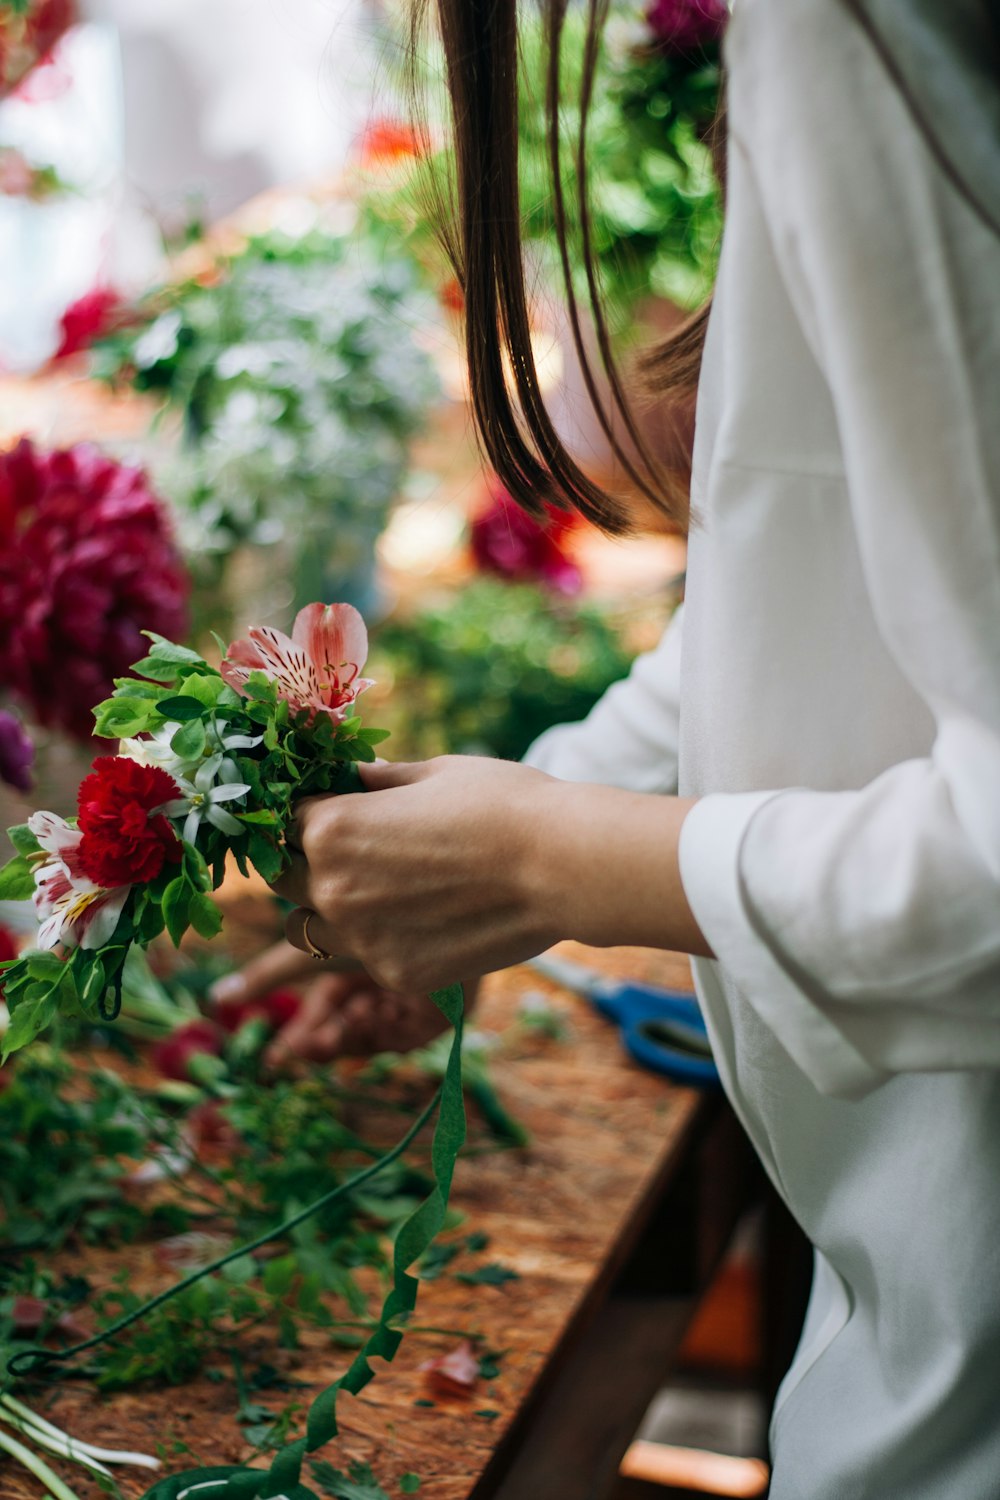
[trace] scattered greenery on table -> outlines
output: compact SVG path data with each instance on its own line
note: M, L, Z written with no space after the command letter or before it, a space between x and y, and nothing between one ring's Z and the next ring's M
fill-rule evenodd
M379 705L380 717L392 725L396 755L420 757L442 753L477 751L518 760L538 734L551 725L582 719L610 684L627 675L632 660L613 622L593 603L565 600L534 584L512 584L486 577L475 579L436 603L427 604L412 616L387 621L373 638L372 668L381 681L395 680L386 703Z

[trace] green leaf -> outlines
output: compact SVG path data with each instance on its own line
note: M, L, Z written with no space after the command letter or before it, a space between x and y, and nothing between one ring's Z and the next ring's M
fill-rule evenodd
M55 985L60 984L64 971L64 962L52 953L41 951L29 951L24 957L25 966L30 976L33 980Z
M254 827L250 827L248 851L250 861L265 881L271 883L277 879L286 866L286 859L281 849L269 838Z
M475 1285L500 1286L508 1282L520 1279L518 1272L496 1263L490 1263L470 1272L455 1272L455 1279L467 1284Z
M421 1478L415 1473L411 1472L407 1472L400 1478L399 1488L401 1493L409 1495L414 1494L421 1488Z
M172 737L170 743L172 752L182 760L193 761L202 757L206 748L206 730L204 722L199 718L182 724Z
M297 1274L297 1264L295 1256L290 1254L280 1256L266 1263L263 1273L263 1288L268 1295L277 1298L283 1298L290 1291Z
M39 852L41 845L26 823L8 828L7 832L10 840L19 855L25 856Z
M348 1476L324 1461L314 1461L311 1465L314 1478L324 1492L336 1500L388 1500L385 1490L379 1485L369 1465L358 1462L350 1463Z
M102 738L117 739L129 737L145 732L156 720L156 706L150 700L138 697L114 697L98 705L95 711L95 733Z
M218 906L208 895L199 892L194 894L191 900L187 919L198 935L206 939L214 938L222 928L222 914Z
M197 652L169 641L149 630L141 632L154 643L150 657L162 663L208 666Z
M145 947L164 930L165 923L161 904L151 900L146 900L138 904L134 915L135 927L137 938Z
M160 700L156 707L159 714L165 719L185 722L201 718L205 712L205 705L197 698L190 695L179 695Z
M136 674L162 684L173 684L181 674L181 664L168 662L158 656L148 656L133 666L131 670Z
M272 827L280 826L281 820L275 812L266 809L257 811L235 814L241 822L252 825Z
M163 918L168 932L175 947L179 947L181 940L189 925L189 910L192 903L192 889L186 876L180 876L171 881L163 895L162 906Z
M34 894L35 884L31 866L23 856L18 855L7 863L0 872L0 900L23 900L28 899Z
M0 1061L5 1062L10 1055L33 1042L39 1034L49 1026L55 1018L58 1010L58 999L55 989L50 989L40 995L23 999L14 1012L2 1041Z
M86 953L82 950L76 950L73 958L80 997L85 1006L92 1007L97 1005L107 986L104 962L100 953Z
M371 728L362 728L358 733L357 738L363 742L371 746L378 745L390 737L391 731L385 729Z

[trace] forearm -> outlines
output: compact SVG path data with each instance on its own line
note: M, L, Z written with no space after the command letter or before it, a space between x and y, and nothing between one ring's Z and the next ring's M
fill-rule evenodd
M633 945L655 947L712 957L711 950L690 909L681 880L678 855L681 827L694 800L651 795L589 784L565 784L547 787L547 807L534 877L537 883L537 899L548 914L547 924L560 935L596 946Z

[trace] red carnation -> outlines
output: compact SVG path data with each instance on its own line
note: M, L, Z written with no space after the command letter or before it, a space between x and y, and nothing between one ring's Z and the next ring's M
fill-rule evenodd
M37 721L85 739L91 735L93 706L111 694L114 680L148 651L141 632L147 628L175 640L185 634L188 581L171 536L166 509L151 491L143 471L115 463L90 445L44 454L24 439L12 451L0 454L0 681L30 707Z
M78 825L83 835L78 852L79 862L86 876L107 889L129 884L146 883L155 878L166 863L179 863L183 848L167 817L155 810L179 796L179 787L161 767L143 765L124 757L99 757L94 763L94 771L80 784Z

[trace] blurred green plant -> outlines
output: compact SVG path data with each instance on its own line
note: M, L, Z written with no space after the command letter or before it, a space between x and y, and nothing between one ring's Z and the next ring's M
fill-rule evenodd
M393 740L399 754L419 758L444 753L479 752L517 760L545 728L584 717L607 687L627 674L632 659L612 621L595 604L565 600L542 587L481 577L409 617L386 621L374 635L371 667L378 681L392 684L386 704L379 706L381 717L393 721Z
M93 371L99 378L157 396L181 418L185 442L175 464L165 464L157 479L180 511L182 538L209 595L228 557L240 544L283 545L294 583L294 604L325 596L368 606L375 543L401 490L408 463L408 443L439 391L435 368L413 333L435 315L411 259L388 248L384 230L362 227L342 236L316 231L294 240L275 233L254 239L206 279L190 279L151 293L134 311L134 318L99 341L93 351Z
M690 310L708 297L715 277L721 229L721 196L708 141L719 110L721 79L718 43L709 43L688 54L663 49L635 4L617 3L606 27L588 119L586 153L592 243L605 304L613 329L624 337L635 331L637 318L650 298L661 297ZM523 237L547 284L561 296L562 272L556 249L554 207L545 110L546 70L545 22L535 9L525 8L520 20L519 164ZM441 282L446 276L429 205L449 195L450 145L442 133L438 149L421 161L402 151L395 159L409 167L373 175L366 207L388 225ZM575 291L584 306L589 301L580 243L580 218L574 190L587 19L585 8L569 7L565 17L561 58L560 177L567 186L566 205ZM423 81L430 115L445 116L439 81L443 69L429 57Z

